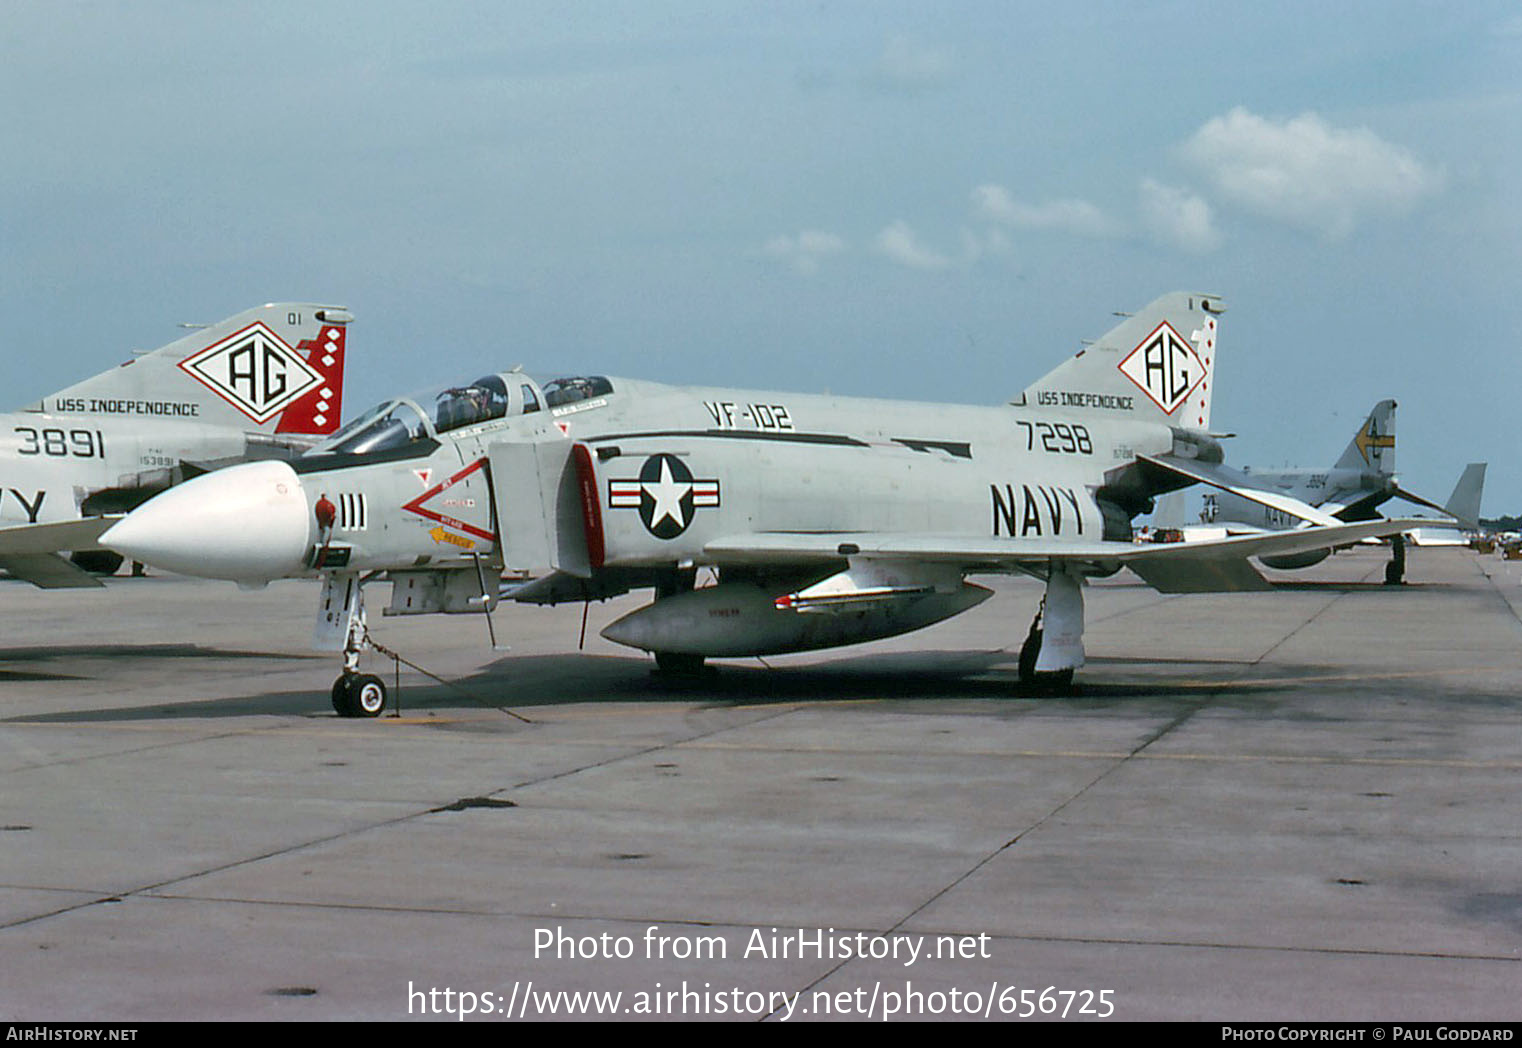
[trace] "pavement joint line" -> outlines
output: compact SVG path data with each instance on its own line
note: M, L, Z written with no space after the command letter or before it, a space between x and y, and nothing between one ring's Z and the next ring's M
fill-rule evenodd
M1307 765L1355 765L1446 768L1480 770L1522 770L1522 761L1448 758L1363 757L1332 755L1196 753L1157 753L1115 750L955 750L928 752L921 750L863 749L798 745L772 746L697 741L677 744L684 749L766 753L801 753L890 758L903 757L961 759L968 757L1037 759L1136 760Z
M775 719L796 711L793 707L774 711L768 715L747 721L743 725L725 724L687 738L660 742L629 753L614 755L603 760L499 789L494 793L510 789L520 789L552 782L583 772L609 766L623 760L646 756L670 748L677 748L693 742Z
M1127 758L1122 757L1113 761L1069 796L1003 844L999 846L930 895L889 927L878 933L886 936L896 933L923 911L958 887L1028 835L1057 817L1062 811L1127 762ZM821 975L797 990L799 996L815 990L819 985L849 964L851 959L843 959ZM1166 731L1166 727L1140 745L1145 746ZM762 1019L769 1018L777 1013L773 1011ZM1188 717L1193 711L1188 711L1181 716ZM1179 717L1169 724L1178 723Z
M1480 561L1476 560L1474 564L1474 570L1489 582L1491 591L1494 596L1506 609L1515 630L1522 632L1522 616L1519 616L1516 606L1511 600L1507 598L1497 581L1497 576L1486 571Z
M1321 607L1282 637L1259 656L1255 663L1262 663L1283 646L1310 626L1331 608L1349 594L1351 590L1344 590L1332 594ZM1378 569L1370 569L1358 582L1367 583L1372 576L1376 574Z
M141 896L153 897L168 887L284 855L293 854L309 848L396 825L437 813L433 807L368 823L215 865L207 868L104 896L92 893L89 898L73 905L0 923L0 931L32 924L106 902L118 902ZM487 796L558 780L582 772L657 752L690 740L672 740L604 760L477 794ZM692 737L701 738L734 729L737 725L721 725ZM783 709L753 721L748 721L746 725L786 715L791 709Z
M1224 682L1210 695L1187 699L1183 709L1129 752L1119 756L1108 766L1049 811L923 901L882 934L895 933L917 915L962 884L999 856L1048 823L1105 779L1123 767L1157 741L1170 734L1208 705L1212 695L1219 695L1228 685ZM1242 665L1240 672L1244 673L1257 666L1291 638L1307 627L1346 594L1340 593L1333 596L1250 663ZM809 992L850 962L842 961L820 977L799 990L800 994ZM1147 604L1141 611L1164 602L1158 601ZM1227 682L1237 683L1227 674ZM1373 571L1364 575L1365 581Z
M147 745L106 752L61 757L55 760L24 764L8 768L0 768L0 774L8 774L74 765L100 760L140 754L197 743L231 738L273 730L279 725L251 726L239 729L167 740Z

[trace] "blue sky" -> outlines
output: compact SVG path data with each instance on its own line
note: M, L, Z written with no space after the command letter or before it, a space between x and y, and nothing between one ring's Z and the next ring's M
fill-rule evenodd
M0 378L13 408L177 335L179 321L213 321L262 301L297 299L342 303L354 312L347 414L389 394L522 364L537 375L584 370L681 382L985 403L1014 394L1128 310L1174 288L1226 296L1214 424L1234 432L1229 461L1264 466L1330 464L1376 399L1399 400L1399 466L1408 487L1442 499L1466 461L1489 460L1486 513L1522 512L1514 419L1522 396L1522 11L1513 3L477 3L0 3Z

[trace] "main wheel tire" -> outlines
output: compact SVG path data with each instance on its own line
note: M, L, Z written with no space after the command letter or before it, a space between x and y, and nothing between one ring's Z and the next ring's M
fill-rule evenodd
M1037 628L1033 628L1028 635L1021 648L1018 661L1018 679L1023 684L1032 684L1037 680L1037 674L1035 668L1041 647L1043 631Z
M1043 629L1033 628L1021 648L1018 663L1018 677L1022 686L1029 690L1049 694L1068 693L1072 691L1075 670L1071 667L1060 670L1039 672L1035 669L1042 644Z
M1063 694L1070 693L1073 689L1075 670L1070 667L1062 670L1034 673L1032 679L1029 683L1034 689L1043 693L1054 694Z
M350 677L342 674L333 684L331 692L331 699L333 708L340 717L349 717L354 715L350 698Z
M698 654L663 652L655 652L655 658L658 669L663 673L678 676L696 676L702 672L705 661L705 656Z
M76 566L93 575L110 576L115 574L125 561L124 555L108 550L83 550L73 552L70 559Z

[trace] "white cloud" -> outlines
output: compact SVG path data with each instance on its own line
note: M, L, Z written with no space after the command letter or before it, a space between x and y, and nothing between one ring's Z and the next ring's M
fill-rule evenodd
M990 226L980 231L964 228L961 232L962 249L960 259L962 265L971 266L977 264L983 257L1010 254L1011 246L1009 238L1004 231L996 227Z
M889 39L874 67L874 80L878 85L898 90L918 91L940 86L950 80L954 69L953 53L948 49L921 43L901 34Z
M1223 237L1215 227L1211 207L1204 199L1183 189L1162 184L1149 178L1142 181L1140 188L1140 216L1143 226L1163 241L1193 253L1207 253L1221 246Z
M846 247L845 241L835 234L816 230L803 230L797 236L781 235L770 238L762 249L763 254L781 261L801 275L810 276L818 272L824 257L842 252Z
M951 259L920 243L910 226L902 220L898 220L882 230L875 239L877 249L892 261L910 268L925 270L945 269L951 265Z
M1223 197L1253 212L1333 237L1345 236L1365 215L1404 213L1441 184L1441 174L1403 148L1385 141L1366 128L1346 129L1334 128L1313 112L1285 121L1267 120L1239 107L1204 124L1183 147L1183 156L1203 173Z
M1036 206L1016 201L1005 188L996 184L984 184L973 191L974 206L979 217L991 222L1020 228L1060 230L1082 236L1103 237L1118 234L1119 228L1099 208L1085 200L1073 198L1054 200Z

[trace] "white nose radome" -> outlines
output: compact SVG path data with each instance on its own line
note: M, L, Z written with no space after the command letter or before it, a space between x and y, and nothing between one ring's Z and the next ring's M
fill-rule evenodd
M299 476L283 461L264 461L233 466L198 477L150 499L105 532L99 540L103 546L160 569L188 575L253 583L302 573L311 542L312 516Z

